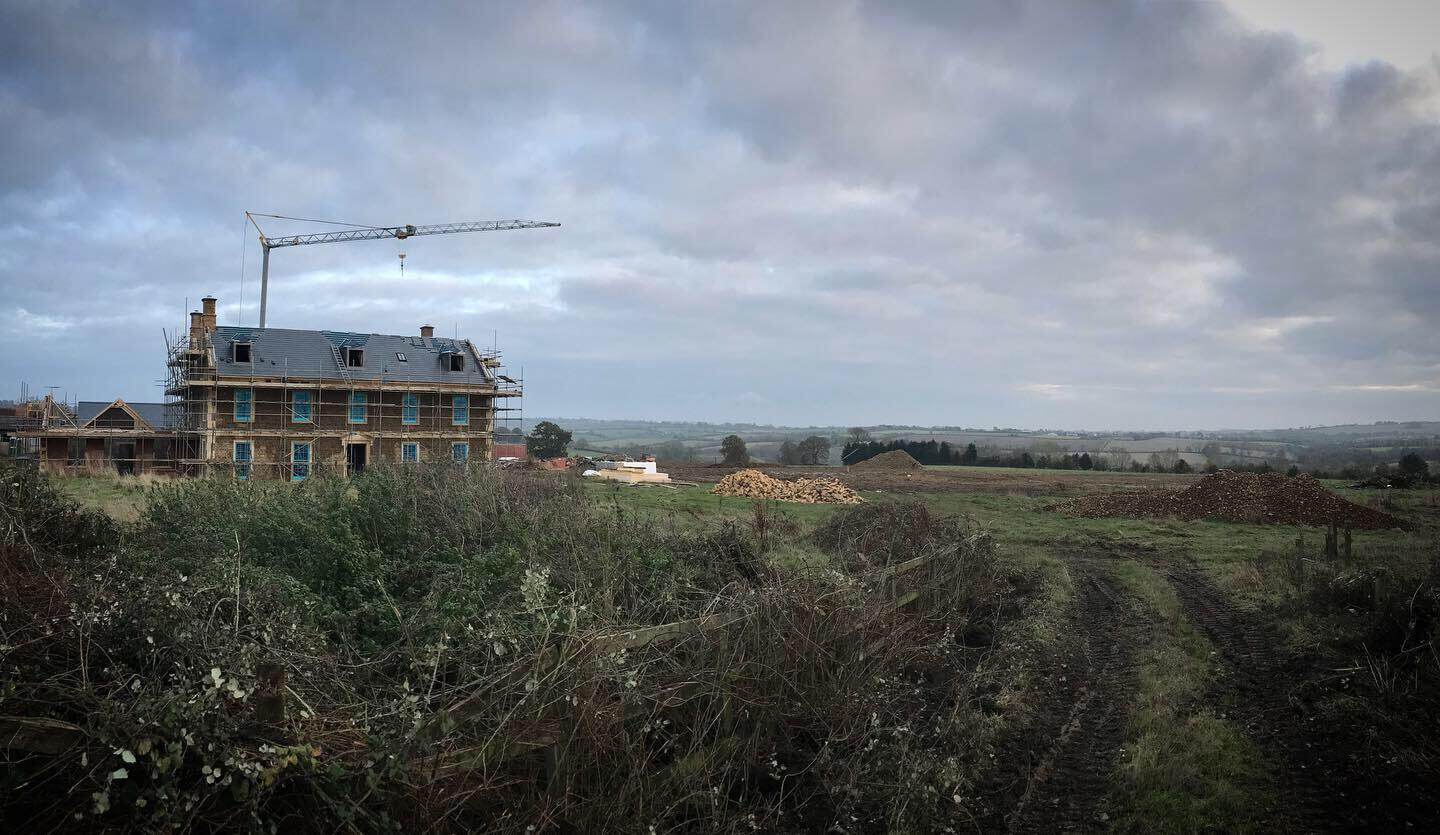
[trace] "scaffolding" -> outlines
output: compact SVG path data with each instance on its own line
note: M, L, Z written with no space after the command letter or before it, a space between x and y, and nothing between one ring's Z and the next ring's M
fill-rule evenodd
M431 460L451 460L456 444L465 444L468 462L471 438L482 442L488 459L498 438L520 435L523 422L523 376L505 375L501 351L480 349L469 340L422 337L425 348L464 352L482 370L485 383L423 383L401 377L356 379L347 368L343 344L332 343L333 357L319 373L291 374L288 363L276 370L240 375L216 369L213 326L192 326L189 336L167 337L166 415L176 439L177 468L188 474L293 479L302 465L306 476L340 466L338 461L319 459L317 447L341 445L346 472L389 457L402 461L409 454L403 445L412 444L418 460L424 443ZM249 389L250 429L228 425L224 417L235 401L223 399L223 390ZM363 402L365 420L358 424L341 413L354 407L356 393L368 395ZM452 424L455 407L450 395L466 395L465 423ZM295 392L308 392L303 415L296 408ZM390 444L399 451L392 456L371 453ZM295 444L305 445L303 465L296 458ZM365 447L358 461L351 457L354 446ZM270 454L258 455L260 444L267 445ZM242 456L236 442L247 444ZM402 395L417 395L409 404Z

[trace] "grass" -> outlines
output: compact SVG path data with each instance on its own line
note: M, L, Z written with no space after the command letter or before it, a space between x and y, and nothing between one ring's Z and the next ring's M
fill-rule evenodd
M1259 751L1232 722L1200 705L1212 676L1210 661L1214 646L1185 618L1172 586L1154 570L1130 559L1114 563L1115 576L1153 613L1160 627L1151 644L1141 650L1137 692L1129 723L1129 738L1116 782L1121 807L1125 810L1117 824L1126 830L1151 832L1257 831L1276 788Z
M1243 581L1246 567L1262 553L1292 546L1297 536L1310 540L1323 539L1323 529L1214 521L1188 521L1177 519L1075 518L1044 510L1063 497L1004 495L976 492L898 494L888 492L862 491L868 502L889 502L910 499L924 501L933 513L966 516L993 532L1002 558L1024 565L1041 564L1059 543L1093 545L1098 542L1123 549L1144 549L1187 558L1229 590L1244 597L1255 591ZM709 485L662 488L586 483L591 495L629 512L670 515L699 522L716 518L748 518L759 499L714 496ZM1357 531L1356 543L1375 548L1400 547L1418 540L1432 541L1440 530L1440 516L1425 503L1435 499L1434 491L1397 491L1385 494L1398 514L1420 522L1419 531ZM828 517L839 506L767 502L779 512L800 523L813 523ZM1368 504L1375 492L1342 489L1336 491L1349 500ZM1042 471L1012 470L1033 475Z
M1229 719L1206 706L1214 645L1187 619L1167 579L1147 564L1148 558L1194 565L1244 605L1279 612L1283 589L1257 578L1256 562L1263 554L1294 550L1297 537L1316 547L1325 534L1317 528L1174 519L1073 518L1045 510L1061 497L974 492L916 493L862 492L869 502L922 501L933 514L965 516L992 533L1001 565L1040 582L1012 634L980 671L995 678L1004 701L1023 701L1035 692L1025 648L1056 644L1074 595L1066 562L1069 553L1103 553L1114 557L1106 566L1157 625L1143 647L1137 647L1138 683L1129 711L1123 759L1114 768L1113 795L1120 813L1113 825L1134 831L1254 831L1273 802L1276 782L1260 752ZM709 486L644 487L586 481L582 488L593 503L638 522L699 529L727 519L744 525L753 522L758 508L795 530L809 530L840 510L840 506L796 504L713 495ZM1431 543L1440 541L1440 491L1362 491L1333 482L1327 485L1349 500L1380 507L1415 522L1414 531L1357 531L1354 541L1360 560L1394 565L1404 555L1429 557ZM146 480L112 476L55 480L66 493L121 520L134 520L145 497ZM826 566L829 558L804 537L780 537L764 558L777 569L791 571ZM1277 616L1296 644L1315 641L1315 634L1340 626L1299 612ZM996 470L1027 475L1042 483L1054 473L1030 470Z
M155 485L165 483L168 479L149 475L135 476L124 476L108 474L57 478L52 481L63 493L76 500L84 507L100 510L120 522L133 522L137 520L145 503L146 492Z

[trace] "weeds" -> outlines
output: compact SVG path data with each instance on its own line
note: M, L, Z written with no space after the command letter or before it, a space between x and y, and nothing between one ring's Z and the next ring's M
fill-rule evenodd
M896 671L941 662L956 645L947 628L995 589L988 541L964 537L958 524L900 513L885 550L887 563L927 552L950 555L954 591L917 612L890 611L881 587L853 565L855 539L842 537L821 559L772 562L766 554L815 554L793 522L763 509L749 521L698 530L643 523L588 503L576 483L527 473L421 467L371 470L351 481L317 479L296 486L204 481L155 486L140 519L126 531L72 505L32 472L6 470L1 500L7 595L0 618L0 712L15 729L59 728L74 745L15 754L0 780L4 818L36 830L163 829L302 831L641 829L736 832L837 827L922 829L953 816L953 800L977 764L957 754L963 726L936 691L908 682ZM716 626L649 643L628 636L699 617ZM841 514L836 530L874 531L883 518Z

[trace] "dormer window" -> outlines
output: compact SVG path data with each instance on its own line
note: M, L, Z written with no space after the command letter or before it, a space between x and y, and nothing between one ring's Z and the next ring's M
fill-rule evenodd
M448 370L453 372L465 370L464 355L457 352L451 352L447 354L448 360Z
M234 342L232 345L232 358L234 363L243 363L247 364L252 363L252 343L246 342Z
M407 362L407 355L403 352L396 352L397 361L403 363Z
M350 367L363 367L364 352L362 348L351 347L346 349L346 364Z

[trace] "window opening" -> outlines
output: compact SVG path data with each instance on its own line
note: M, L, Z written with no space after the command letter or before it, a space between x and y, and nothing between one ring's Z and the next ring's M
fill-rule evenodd
M292 393L292 422L312 422L312 393L308 391L297 391Z
M311 442L292 442L291 451L291 479L295 481L305 480L309 477L311 461Z
M236 422L253 422L253 389L234 389L234 402L233 417Z
M367 423L367 394L364 392L352 392L350 396L349 409L349 423L354 424Z
M249 479L253 454L252 442L248 441L235 441L233 451L234 473L237 480L245 481Z

